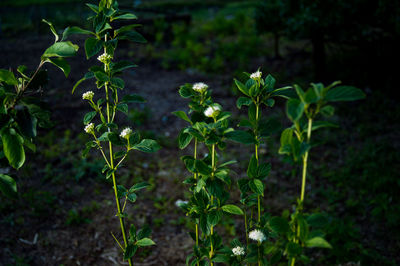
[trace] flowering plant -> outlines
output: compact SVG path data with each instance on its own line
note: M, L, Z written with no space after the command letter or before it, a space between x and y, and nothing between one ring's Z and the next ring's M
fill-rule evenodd
M36 69L32 72L24 65L19 66L16 73L10 70L0 69L0 99L2 103L0 107L0 134L1 138L0 145L2 159L5 157L7 164L18 170L25 162L26 156L25 151L25 147L35 152L36 147L33 141L37 134L37 126L46 128L51 126L50 117L51 114L46 105L42 100L34 96L41 93L47 84L47 72L43 67L46 63L50 63L61 69L67 77L70 72L70 66L65 58L75 56L78 50L78 46L68 41L61 41L54 27L50 22L43 20L50 28L55 37L54 43L45 50ZM15 180L10 176L6 174L0 173L0 191L11 198L17 195L17 188Z
M138 248L155 244L149 237L151 231L147 226L138 231L132 223L128 233L125 228L124 218L126 217L125 208L127 201L134 203L137 199L137 191L146 188L149 184L145 182L135 184L128 189L121 185L118 185L116 173L132 150L136 150L144 152L156 152L161 147L152 139L141 139L139 132L127 127L120 131L116 120L118 111L127 115L130 103L145 102L142 96L134 94L126 95L120 99L119 92L125 88L125 82L119 77L124 70L137 66L129 61L114 61L114 54L119 40L127 40L142 43L146 40L134 29L139 25L135 24L114 28L112 22L119 20L128 20L137 19L134 14L119 10L117 1L107 0L101 0L97 6L92 4L86 4L95 14L89 18L93 23L93 27L90 31L76 27L67 28L62 36L66 37L72 34L84 34L92 36L85 40L85 52L88 59L104 51L96 58L103 64L92 66L84 77L75 84L73 92L83 81L94 78L98 89L102 88L105 90L97 92L87 91L81 96L90 106L94 110L84 115L85 132L91 135L94 139L87 143L83 153L84 157L93 148L99 150L105 162L103 170L107 179L111 178L113 187L117 210L117 216L119 220L123 242L121 243L114 234L111 234L123 252L125 260L132 266L132 259ZM121 208L121 198L125 202ZM91 122L98 118L97 122Z
M194 152L193 156L184 156L181 158L187 168L193 175L185 180L184 183L190 185L191 196L187 204L181 206L192 220L195 225L195 233L191 234L195 242L193 253L188 256L187 261L191 261L191 265L206 265L207 259L211 266L216 262L227 262L228 260L224 254L225 250L223 246L221 238L214 229L220 222L224 214L230 214L243 215L243 212L237 205L227 204L229 197L229 193L228 189L231 184L228 165L234 163L234 161L219 163L219 157L217 153L217 148L222 149L226 148L226 140L228 133L235 131L229 127L229 121L230 113L223 111L221 105L212 102L211 96L211 92L204 83L197 83L193 85L188 84L181 86L179 92L182 97L191 99L189 115L182 111L178 111L174 112L175 115L188 122L189 126L181 130L178 138L179 146L182 149L188 146L194 138ZM199 147L199 143L203 143L208 151L207 155L203 158L199 158L198 153Z

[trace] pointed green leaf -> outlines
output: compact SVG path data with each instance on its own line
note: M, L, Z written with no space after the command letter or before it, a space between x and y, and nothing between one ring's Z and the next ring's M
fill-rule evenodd
M155 242L149 238L143 238L139 240L136 243L136 245L140 247L147 246L155 245Z
M154 140L150 139L143 139L140 143L133 145L132 148L140 151L148 153L152 153L157 151L160 149L160 145Z
M245 214L244 213L238 206L230 204L226 205L225 205L221 207L223 211L231 214L241 215Z
M15 180L9 176L4 174L0 174L0 191L5 195L8 197L13 198L15 198L17 194L17 186Z
M332 247L326 240L321 237L313 237L315 238L308 239L305 244L306 244L306 247L311 248L317 247L318 248L332 248Z
M361 90L355 87L349 86L338 86L328 90L328 91L325 96L325 100L328 101L334 102L339 101L352 101L356 100L363 99L366 97L365 93Z
M24 142L23 138L12 128L4 128L1 133L1 136L3 144L3 148L4 154L8 160L9 163L13 168L18 169L24 164L25 160L25 154L23 146L23 142Z

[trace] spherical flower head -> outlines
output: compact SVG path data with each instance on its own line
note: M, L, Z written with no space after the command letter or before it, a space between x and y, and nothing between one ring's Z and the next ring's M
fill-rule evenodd
M176 199L175 205L178 207L182 207L187 204L188 204L188 201L183 201L185 200L178 199L177 201Z
M250 77L250 78L254 80L258 80L261 79L262 73L262 71L261 73L258 69L257 71L251 74Z
M82 99L91 101L93 99L94 93L93 91L88 91L84 93L83 92Z
M243 247L237 246L232 249L232 253L237 256L241 256L245 255L245 249Z
M200 83L195 83L192 88L194 89L192 90L194 90L201 93L207 90L208 89L208 85L202 82L198 82Z
M128 127L126 128L125 129L121 131L120 136L121 137L127 139L128 139L132 132L132 130Z
M103 55L98 56L98 58L97 58L100 62L105 63L106 63L112 59L112 56L106 53L101 54Z
M249 233L249 238L260 243L266 240L266 238L264 234L264 233L257 229L253 230Z
M90 134L94 132L94 124L92 123L88 123L90 124L86 125L84 129L86 133Z
M213 117L213 118L217 117L220 112L222 109L221 105L217 104L212 104L214 105L210 105L204 112L204 115L208 117Z

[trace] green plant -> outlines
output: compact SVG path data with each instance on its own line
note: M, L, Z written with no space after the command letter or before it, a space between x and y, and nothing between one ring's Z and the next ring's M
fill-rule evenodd
M134 203L137 198L136 192L149 186L149 184L145 182L135 184L128 189L117 183L116 173L132 150L138 150L144 152L155 152L161 147L152 139L141 139L139 132L133 132L128 126L119 133L116 119L117 112L128 114L128 104L146 101L141 96L134 94L125 95L120 101L118 92L124 88L124 81L119 77L124 70L137 66L129 61L113 62L114 54L120 40L127 40L144 44L145 40L135 29L137 24L128 25L117 28L112 27L114 20L128 20L137 19L134 14L119 10L117 1L107 0L101 0L98 5L86 4L95 14L89 18L93 23L93 27L90 31L76 27L71 27L64 30L63 39L72 34L83 34L92 36L85 40L85 52L88 59L104 51L98 58L102 65L95 65L90 68L88 73L74 85L72 92L74 92L77 86L85 80L94 79L98 89L104 88L104 98L100 97L95 103L94 99L95 93L91 91L85 92L82 97L90 106L94 110L84 115L85 132L92 136L93 140L86 143L86 148L83 152L83 157L93 148L98 149L103 157L105 164L102 171L107 179L111 177L117 209L117 216L119 220L123 242L123 244L111 233L117 243L124 253L124 259L128 261L129 265L133 264L132 259L138 248L156 244L148 237L151 233L150 228L145 227L138 231L135 226L131 225L128 233L126 232L124 218L128 215L124 212L127 201ZM95 125L92 121L99 117L99 124ZM120 199L125 199L122 208Z
M307 167L310 149L317 144L311 142L311 132L326 127L336 127L337 125L327 121L314 121L319 115L330 116L334 114L334 107L328 103L343 101L352 101L364 98L365 94L360 90L354 87L348 86L337 86L341 82L335 82L326 87L320 83L315 84L311 82L311 87L304 91L299 85L294 85L297 96L288 100L286 106L286 112L293 125L282 132L279 153L291 157L294 162L302 162L302 170L300 198L298 200L296 211L291 216L290 229L287 235L288 241L286 248L286 254L289 259L291 266L295 264L296 258L307 262L307 257L301 254L303 247L314 247L331 248L330 244L323 238L323 234L313 234L313 232L309 232L310 217L303 214L307 173Z
M269 174L271 167L270 163L263 162L259 155L259 147L273 131L273 123L269 120L262 118L262 106L269 107L273 107L275 103L274 97L282 97L287 99L291 94L291 87L275 88L276 79L269 75L263 80L262 74L259 70L251 74L245 73L248 78L245 84L235 79L236 87L245 95L237 99L237 106L240 110L242 106L248 106L248 119L243 119L238 125L248 130L232 132L231 139L241 143L254 145L254 152L249 162L247 172L247 178L243 178L238 181L238 186L241 193L241 202L244 206L245 211L244 220L246 237L247 255L244 261L250 262L257 261L259 265L265 263L263 241L267 232L265 225L266 220L262 218L262 197L264 197L265 184L265 179ZM253 234L253 240L257 240L257 245L249 244L249 236ZM250 211L250 217L247 215Z
M78 50L78 46L68 41L64 41L60 39L54 27L49 21L43 20L43 22L47 23L55 37L55 42L48 48L44 52L36 69L31 73L26 66L22 65L17 68L18 76L10 70L0 69L0 98L1 102L0 111L0 134L1 138L0 147L1 148L0 159L7 158L7 164L17 169L23 166L26 158L25 147L35 152L36 147L33 141L37 134L37 127L47 128L51 126L50 119L50 112L43 101L35 96L43 91L48 79L47 75L47 71L43 69L44 63L50 63L61 69L67 78L70 71L70 66L64 58L74 56ZM7 174L0 173L0 189L3 194L10 197L15 197L17 193L17 188L15 180Z
M197 83L193 85L189 84L180 87L179 93L182 97L190 99L189 108L190 108L189 115L182 111L178 111L174 112L175 115L189 123L189 126L181 130L178 139L179 147L182 149L188 146L193 139L194 141L194 151L193 156L184 156L181 158L187 169L193 175L186 179L183 183L190 185L191 196L188 202L180 205L191 219L195 225L195 233L191 235L195 242L193 253L187 257L187 263L191 262L191 265L214 265L214 262L227 262L226 251L223 246L221 238L214 229L220 222L224 213L229 214L243 215L243 211L235 205L227 204L229 197L229 192L228 188L231 184L228 166L236 161L229 161L224 163L220 163L216 148L223 149L226 147L226 140L229 134L235 131L229 127L229 121L230 113L222 111L222 107L218 104L213 102L211 98L211 92L206 84L202 83ZM204 158L199 158L198 153L200 142L206 146L208 153Z

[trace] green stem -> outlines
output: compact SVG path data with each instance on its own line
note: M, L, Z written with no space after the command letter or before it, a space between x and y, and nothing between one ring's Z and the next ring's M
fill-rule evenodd
M196 246L198 249L199 243L199 237L198 222L196 221L195 225L196 241ZM196 161L197 157L197 148L198 142L197 138L195 138L194 153L194 158ZM194 179L197 180L197 173L194 173ZM197 262L197 266L199 266L199 262ZM195 193L195 191L192 192Z
M256 108L256 128L254 133L256 138L257 144L255 144L255 155L257 163L257 167L259 165L259 161L258 150L259 147L258 142L258 129L259 111L259 97L257 97ZM257 195L258 214L258 223L260 223L261 215L261 202L260 195Z
M248 234L247 218L246 208L244 212L245 226L245 231L246 239L246 243L247 247L249 245Z
M211 259L214 253L213 245L212 241L213 231L213 226L211 226L210 233L210 242L211 246L210 257L210 265L212 266L214 265ZM212 178L214 177L215 165L215 144L213 144L212 147ZM213 205L213 195L211 195L211 205ZM215 121L215 118L214 119Z
M304 199L305 197L305 190L306 182L307 170L308 156L309 152L307 151L306 151L303 158L303 163L302 178L302 182L300 200L300 211L302 211ZM307 141L308 145L310 143L312 126L312 118L309 118L308 121L307 137ZM297 232L295 240L296 244L299 240L300 234L300 227L301 226L297 225ZM295 258L291 258L291 266L295 266Z
M114 194L117 207L118 215L120 223L120 226L124 242L125 250L127 246L128 245L125 228L124 221L122 215L120 202L118 196L117 186L115 172L112 173L112 178L114 190ZM107 122L110 123L111 121L110 112L109 97L108 84L106 81L105 86L106 101L107 115ZM110 140L109 143L109 161L111 169L114 169L113 150L112 144ZM130 257L128 260L129 265L132 266L133 264L132 260ZM105 63L104 66L105 72L107 72L107 66ZM107 35L105 35L105 43L107 40ZM104 49L105 54L106 53L106 49ZM108 128L108 131L110 131L110 128Z

